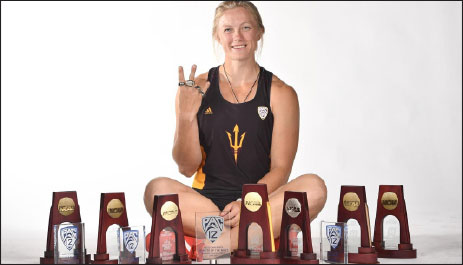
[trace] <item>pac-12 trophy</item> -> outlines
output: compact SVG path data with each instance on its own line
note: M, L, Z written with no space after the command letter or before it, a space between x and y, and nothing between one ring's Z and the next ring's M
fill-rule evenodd
M338 216L337 218L338 222L346 222L350 219L356 219L360 227L360 246L358 249L358 253L352 253L349 249L348 258L348 263L362 263L371 264L378 263L376 250L371 244L370 224L369 217L369 212L366 197L365 186L341 186L340 201L338 207Z
M125 203L125 196L123 192L118 193L101 193L100 207L99 222L98 234L97 253L93 255L93 264L118 264L118 259L111 259L107 251L107 230L111 225L116 224L122 227L128 226L128 220L126 208ZM118 244L117 240L116 242L109 242L112 244ZM114 233L118 233L115 230Z
M285 191L280 234L279 255L282 263L289 264L287 263L306 264L318 264L319 262L316 255L313 251L311 236L310 222L309 211L306 192L297 192ZM298 256L291 256L289 237L290 228L293 224L297 225L302 229L303 251L298 258Z
M166 263L187 264L191 264L191 261L186 253L185 247L185 243L181 213L179 207L179 203L178 194L168 194L164 195L154 195L152 218L151 235L149 247L149 255L145 262L148 264L161 264ZM169 227L175 232L176 253L174 255L173 260L169 260L168 262L163 262L160 251L160 236L162 229Z
M379 258L417 258L417 253L410 241L410 236L407 213L405 203L403 192L403 185L380 185L378 195L377 207L374 236L373 244L377 252ZM393 215L399 220L400 226L400 242L397 249L385 249L383 238L383 219L388 215Z
M50 211L48 228L47 239L47 243L46 250L44 253L44 257L40 257L40 264L54 264L54 226L57 225L68 222L71 223L80 223L81 221L80 210L77 198L77 194L76 191L67 191L65 192L53 192L52 199L52 203ZM90 263L90 254L84 253L85 257L85 263ZM68 240L72 240L68 238L62 238ZM76 243L76 238L72 239ZM86 252L85 248L83 252Z
M268 193L266 184L243 184L241 208L239 226L238 249L234 250L231 260L231 264L278 264L280 261L275 250L271 217L270 205L268 199ZM250 255L250 251L247 244L248 234L247 236L249 226L252 222L256 222L262 228L263 242L263 250L258 258Z

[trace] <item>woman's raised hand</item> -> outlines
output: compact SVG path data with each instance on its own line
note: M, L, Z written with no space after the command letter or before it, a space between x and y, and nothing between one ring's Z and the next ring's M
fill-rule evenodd
M196 65L192 65L191 72L187 81L185 81L183 67L179 65L179 85L178 89L179 109L179 115L182 117L190 118L194 117L197 113L201 105L202 98L205 92L209 87L210 83L206 80L195 80L195 74L197 67Z

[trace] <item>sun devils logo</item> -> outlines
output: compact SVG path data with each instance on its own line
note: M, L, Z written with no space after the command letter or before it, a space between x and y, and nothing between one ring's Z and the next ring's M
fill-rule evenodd
M223 230L224 224L224 218L219 216L207 216L202 218L202 227L204 232L207 239L213 243L219 238Z
M138 245L139 235L138 231L134 230L123 231L124 244L125 248L130 252L133 253L137 247Z
M338 246L341 236L341 227L334 225L330 225L326 226L326 232L327 238L332 248L334 249Z
M266 117L268 113L268 108L265 106L259 106L257 110L258 113L260 118L263 120L265 120Z
M73 248L75 243L77 239L78 234L78 230L77 226L69 226L60 229L60 237L62 241L65 246L69 251Z
M236 165L237 163L237 158L239 149L243 146L242 145L246 132L243 133L240 138L239 144L238 145L238 140L239 128L237 124L236 124L233 131L234 133L234 143L233 143L231 135L232 134L227 131L226 132L227 134L230 142L230 146L233 150L235 161Z

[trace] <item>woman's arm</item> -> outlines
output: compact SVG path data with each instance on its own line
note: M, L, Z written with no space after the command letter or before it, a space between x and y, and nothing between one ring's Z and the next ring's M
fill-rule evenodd
M195 87L179 86L176 97L175 105L176 113L176 129L174 139L174 143L172 151L172 155L179 168L179 172L187 177L191 177L198 168L202 160L202 155L200 147L198 126L197 121L197 113L201 104L202 96ZM207 82L207 73L199 76L195 81L196 85L199 85L202 89L205 92L209 86L209 82ZM179 67L179 81L185 81L182 67ZM197 66L193 66L190 78L194 80L194 74Z
M287 85L276 77L272 80L271 99L271 107L274 118L271 149L271 162L270 171L257 183L263 183L267 184L268 193L271 193L288 181L297 149L299 134L299 105L297 95L293 88Z

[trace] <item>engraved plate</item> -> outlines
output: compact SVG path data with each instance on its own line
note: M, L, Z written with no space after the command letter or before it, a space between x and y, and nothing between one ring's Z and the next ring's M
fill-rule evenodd
M244 204L247 209L252 212L257 212L255 211L259 210L262 205L262 197L256 192L251 192L247 193L244 199Z
M293 218L296 218L301 212L301 203L295 198L292 198L288 199L285 205L285 210L288 215Z
M347 192L343 197L343 205L346 210L351 211L356 211L360 205L360 199L357 194L358 193L351 192Z
M398 198L396 193L392 192L385 192L382 197L381 199L381 203L384 208L388 210L393 210L397 207L398 203Z
M108 203L107 208L107 212L110 217L114 218L118 218L123 214L124 210L124 206L120 200L118 199L113 199Z
M70 198L69 197L65 197L61 199L60 199L58 203L58 210L61 215L66 216L67 216L73 213L75 209L75 205L74 201Z
M170 221L176 218L178 214L178 207L175 203L171 201L168 201L164 203L161 208L161 215L165 220Z

